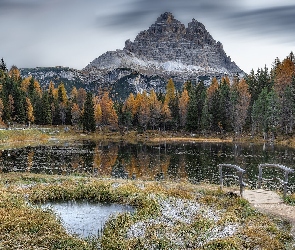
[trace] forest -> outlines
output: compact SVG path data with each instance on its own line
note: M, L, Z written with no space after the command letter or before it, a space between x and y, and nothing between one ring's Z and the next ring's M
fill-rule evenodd
M185 131L198 134L222 133L233 133L238 136L245 133L254 135L258 134L271 138L279 134L293 134L295 122L295 59L292 52L282 61L276 58L270 70L266 67L251 72L241 79L237 76L232 78L225 76L219 80L213 78L209 86L205 86L202 81L195 84L188 81L184 83L181 91L177 91L172 78L167 82L166 93L147 92L132 94L123 102L114 101L110 98L108 90L100 90L96 93L87 92L86 89L73 87L70 93L67 92L62 82L56 83L51 82L46 89L42 88L37 80L31 77L22 78L17 67L13 65L9 71L3 59L0 63L0 120L1 126L6 127L15 124L23 124L28 126L32 124L41 125L71 125L76 129L82 129L86 131L93 131L97 129L106 128L113 130L135 130L144 131L150 129Z

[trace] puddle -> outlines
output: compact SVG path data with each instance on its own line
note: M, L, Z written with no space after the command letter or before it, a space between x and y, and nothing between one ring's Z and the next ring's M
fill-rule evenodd
M61 219L62 224L69 233L77 235L82 238L85 238L89 236L100 236L105 222L109 219L111 215L115 215L119 213L126 212L132 213L136 210L132 207L127 205L115 204L101 203L97 203L86 201L69 201L67 202L52 202L46 203L41 207L45 209L49 208L53 210Z

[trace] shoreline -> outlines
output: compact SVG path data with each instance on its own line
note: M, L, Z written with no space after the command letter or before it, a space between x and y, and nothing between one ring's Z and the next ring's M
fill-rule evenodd
M278 137L273 141L269 140L265 140L260 136L253 137L249 135L245 135L238 138L235 138L233 134L216 135L212 134L204 135L191 134L183 132L162 131L152 130L141 133L137 131L130 131L122 133L118 132L102 131L91 133L84 133L83 131L73 130L65 131L66 126L62 127L53 127L47 128L39 127L21 130L22 129L8 130L0 130L0 142L1 144L0 149L8 149L14 147L20 147L44 145L48 145L65 142L66 141L97 140L114 142L139 143L151 144L158 143L228 143L232 143L243 144L247 143L262 144L272 144L274 145L295 148L295 138L291 137Z

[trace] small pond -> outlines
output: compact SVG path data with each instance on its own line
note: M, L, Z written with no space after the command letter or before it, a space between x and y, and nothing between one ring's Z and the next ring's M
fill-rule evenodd
M150 145L142 144L130 144L122 142L117 143L96 141L81 141L73 143L63 143L62 145L48 146L26 147L18 149L0 150L0 172L13 172L11 171L66 175L73 174L82 174L94 176L102 176L118 178L135 178L149 180L154 180L165 179L172 180L187 179L195 183L204 181L217 184L219 183L219 173L217 165L223 163L237 164L247 171L244 177L244 181L248 184L250 188L256 188L258 176L258 165L264 163L270 163L283 164L290 168L295 169L295 149L268 144L261 145L249 144L219 143L162 143ZM269 180L264 185L270 189L282 189L282 185L279 181L284 179L284 172L273 168L263 170L263 177ZM289 191L295 192L295 173L289 176ZM236 179L229 179L224 183L228 185L236 182ZM232 170L226 170L225 175L230 176Z
M52 209L57 216L61 219L62 224L68 232L72 234L77 235L82 238L85 238L91 236L100 236L102 232L103 227L106 221L113 215L124 212L128 212L133 213L135 209L133 207L126 205L115 204L101 203L97 203L86 201L69 201L67 202L52 202L42 205L42 209Z

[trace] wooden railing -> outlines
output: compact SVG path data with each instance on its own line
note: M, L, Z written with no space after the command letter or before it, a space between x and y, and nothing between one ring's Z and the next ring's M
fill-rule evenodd
M240 195L243 196L243 190L246 185L243 181L243 175L246 171L240 167L236 165L228 164L219 164L218 167L219 167L220 181L220 186L222 189L223 185L223 180L224 178L223 173L223 169L224 167L231 168L235 169L238 175L237 176L239 180L240 191Z
M283 165L277 164L261 164L258 166L259 170L258 183L258 187L260 190L262 183L263 179L262 176L262 172L263 168L269 168L267 167L276 168L284 171L285 180L280 180L283 185L284 189L283 195L285 199L287 192L288 182L288 178L289 174L291 174L295 172L294 170Z

